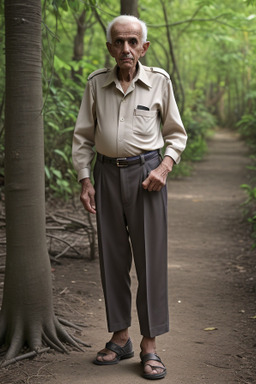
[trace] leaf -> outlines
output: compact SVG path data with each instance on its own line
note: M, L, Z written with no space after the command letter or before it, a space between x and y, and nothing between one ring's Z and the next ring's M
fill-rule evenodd
M74 131L74 126L70 126L72 127L68 127L62 130L62 133Z
M246 0L245 2L247 6L256 4L256 0Z
M55 149L54 152L62 157L66 162L67 163L68 163L68 159L65 153L62 151L58 149Z
M65 69L69 70L71 69L70 65L66 63L62 60L56 55L54 57L54 67L56 71L60 71L59 70L64 68Z
M198 0L197 2L197 6L203 7L204 6L209 6L213 4L215 2L212 0Z
M60 130L58 125L53 122L49 121L48 124L50 126L55 130L58 131Z
M51 175L48 167L46 165L45 167L45 173L48 179L52 178L51 177Z
M62 175L60 171L55 169L51 169L53 174L59 179L63 178L62 177Z
M203 330L205 331L214 331L219 329L215 327L214 327L208 327Z
M58 11L59 7L60 8L66 11L68 10L68 6L66 0L53 0L52 3L53 6L56 11Z
M75 11L79 11L79 9L80 1L78 0L67 0L68 6Z

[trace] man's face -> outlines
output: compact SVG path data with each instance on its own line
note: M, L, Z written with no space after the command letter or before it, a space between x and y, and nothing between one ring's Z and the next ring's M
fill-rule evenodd
M135 22L129 22L125 24L115 23L111 30L112 43L106 43L111 56L115 58L117 64L120 68L125 70L134 69L140 57L144 56L149 46L149 42L142 43L142 32L140 24Z

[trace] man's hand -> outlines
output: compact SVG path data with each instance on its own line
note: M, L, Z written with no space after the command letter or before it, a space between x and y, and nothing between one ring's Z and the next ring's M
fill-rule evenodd
M167 179L168 173L172 171L173 166L174 162L172 158L168 156L165 156L163 160L159 166L155 169L151 171L147 178L144 180L142 184L143 188L148 190L149 191L160 191L165 184Z
M94 196L95 196L95 190L89 178L86 178L81 180L82 190L80 195L80 199L85 209L89 212L95 214L96 212L96 208Z

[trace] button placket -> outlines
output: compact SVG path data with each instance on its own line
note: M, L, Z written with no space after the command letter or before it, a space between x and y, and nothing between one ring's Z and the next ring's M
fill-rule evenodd
M120 103L119 115L119 119L118 136L118 153L122 151L124 134L124 128L125 116L126 102L125 98L123 98Z

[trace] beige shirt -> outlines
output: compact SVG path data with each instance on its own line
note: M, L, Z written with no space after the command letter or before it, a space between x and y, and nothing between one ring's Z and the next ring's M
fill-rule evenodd
M162 148L166 143L165 156L171 156L177 164L180 160L180 156L186 145L187 136L176 104L169 75L163 69L146 67L139 64L137 73L125 94L116 75L117 67L95 71L89 76L82 101L75 128L73 142L73 161L79 180L90 176L92 160L95 154L94 149L98 152L109 157L127 157L139 155L144 152Z

